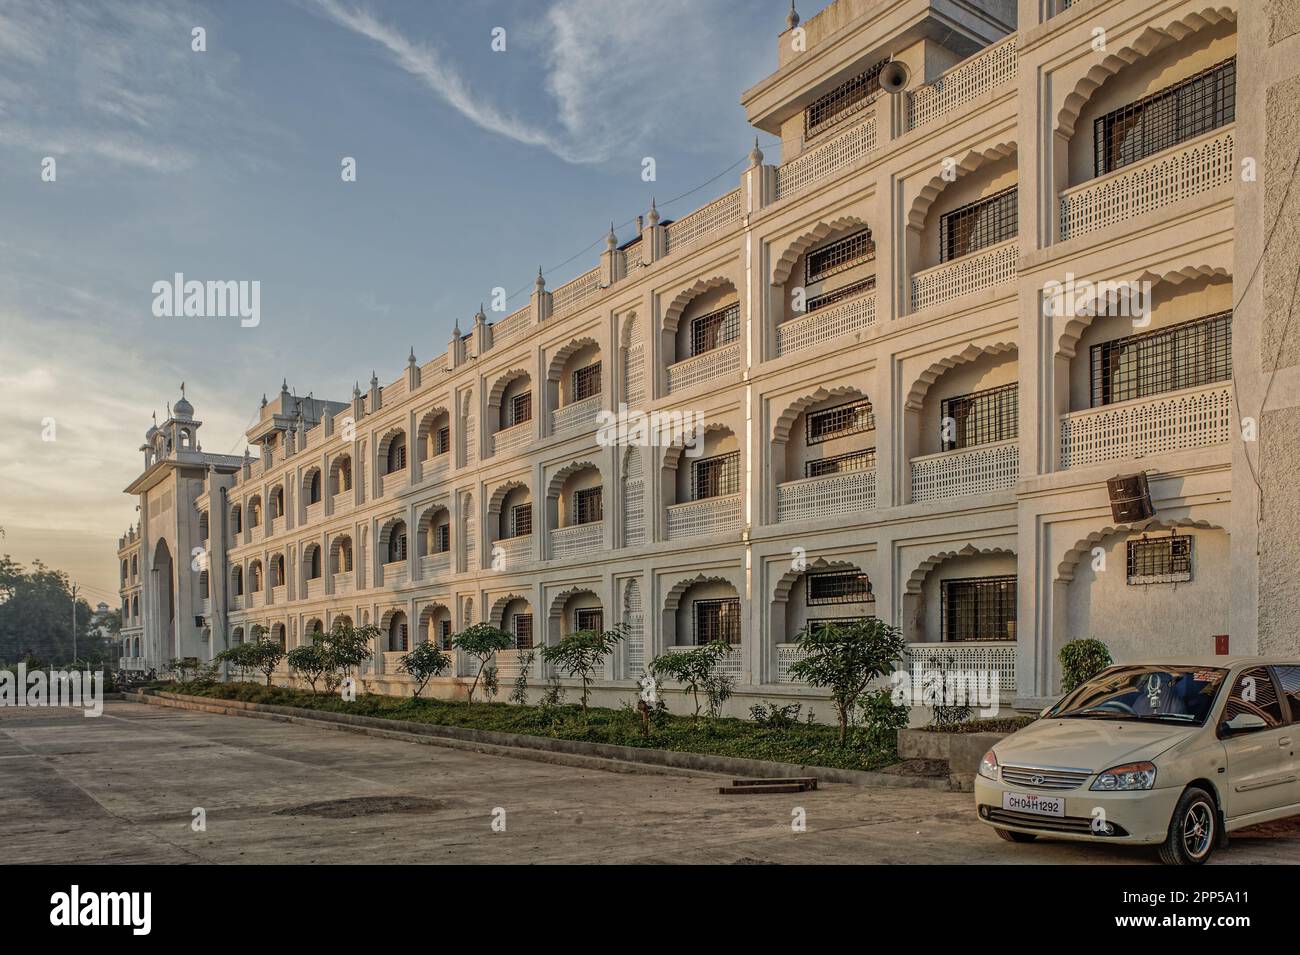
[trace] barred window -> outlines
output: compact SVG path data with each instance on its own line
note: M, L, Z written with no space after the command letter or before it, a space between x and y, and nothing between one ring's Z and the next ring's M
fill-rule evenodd
M806 258L805 273L805 284L812 284L875 259L875 245L868 227L856 232L809 252Z
M872 430L874 429L874 417L870 400L862 399L811 413L806 416L806 444L812 445Z
M450 551L450 523L438 525L434 529L434 553L444 553Z
M740 598L724 598L719 599L696 600L693 604L694 638L695 645L702 645L718 640L733 645L740 645L741 639Z
M388 449L387 462L387 472L390 473L402 470L406 467L407 460L406 453L406 447L404 435L400 435L394 438Z
M531 503L514 506L511 510L510 523L511 537L519 537L531 534L532 524L532 510Z
M515 396L510 401L510 427L519 424L532 420L532 400L531 390Z
M721 309L693 319L691 325L691 355L695 356L718 348L737 340L739 336L739 303L734 303Z
M574 402L600 394L601 385L600 380L601 362L597 361L592 364L577 370L573 372L573 388Z
M437 627L437 634L441 649L446 650L452 649L452 637L451 622L448 618L438 622Z
M1235 118L1235 56L1162 90L1109 112L1094 121L1094 174L1100 176L1138 161L1170 147L1233 122Z
M1017 235L1017 186L1012 186L1000 192L941 215L940 220L940 262L950 261L1013 238Z
M574 512L574 524L584 524L601 521L603 517L603 496L601 487L593 487L576 491L573 496Z
M442 427L437 430L434 435L434 455L440 455L450 452L450 431L449 427Z
M392 530L389 545L389 554L388 563L407 559L407 538L405 525L400 524Z
M810 606L826 604L855 603L874 601L871 584L866 574L852 571L846 572L829 572L808 574L807 581L806 604Z
M942 580L941 599L942 639L946 641L1005 640L1014 639L1014 625L1016 618L1016 576L1003 576Z
M209 599L209 574L206 570L200 572L199 577L200 595L202 599Z
M525 650L533 648L533 615L529 613L512 615L512 629L515 639L515 648Z
M831 457L805 462L805 477L816 477L858 471L873 470L876 465L876 450L872 448L861 451L851 452Z
M1095 407L1228 380L1232 376L1231 353L1231 311L1164 328L1093 345L1091 349L1091 405Z
M888 60L884 60L845 81L810 104L805 110L805 137L811 138L838 124L847 118L860 112L874 99L879 90L878 75Z
M1127 541L1127 584L1132 585L1163 583L1173 583L1191 580L1192 536L1174 536L1153 539L1143 538Z
M876 277L873 275L866 278L823 294L805 300L805 313L811 313L857 296L874 289L876 285Z
M739 451L694 461L692 468L691 500L695 501L735 494L739 492Z
M1012 439L1018 436L1018 383L1011 384L964 395L943 399L941 403L941 427L942 447L944 452Z
M599 608L578 608L575 613L575 630L603 631L603 610Z

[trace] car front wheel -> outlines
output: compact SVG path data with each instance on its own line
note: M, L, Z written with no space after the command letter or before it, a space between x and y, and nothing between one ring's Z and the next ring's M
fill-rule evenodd
M1169 865L1199 865L1205 863L1212 853L1218 838L1219 819L1216 806L1212 796L1203 789L1192 787L1183 793L1172 815L1166 840L1160 847L1159 854L1162 862Z

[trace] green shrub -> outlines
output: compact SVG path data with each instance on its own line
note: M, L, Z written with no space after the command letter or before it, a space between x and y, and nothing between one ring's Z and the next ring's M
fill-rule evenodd
M865 747L874 752L895 752L897 745L897 733L908 726L910 714L909 706L894 703L891 689L882 688L864 695L860 704L861 728L857 731Z
M1062 646L1059 655L1061 666L1061 687L1063 693L1068 693L1113 663L1111 655L1105 644L1096 639L1086 638L1071 641Z

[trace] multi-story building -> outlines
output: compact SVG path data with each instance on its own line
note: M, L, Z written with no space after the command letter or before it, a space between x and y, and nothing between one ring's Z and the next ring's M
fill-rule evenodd
M651 657L719 637L736 648L722 663L739 685L734 703L814 695L791 678L795 633L816 620L874 615L902 627L917 662L951 657L960 668L995 671L1005 699L1036 707L1058 689L1058 649L1072 638L1099 637L1119 661L1173 653L1256 652L1256 624L1233 619L1234 480L1233 307L1241 260L1234 257L1234 200L1247 188L1235 121L1238 56L1238 3L1201 0L838 0L806 22L791 10L775 72L741 96L752 126L781 140L779 166L755 148L736 188L676 222L651 209L631 242L609 237L597 267L550 291L540 275L527 305L491 323L482 313L438 355L341 402L308 401L283 389L246 436L261 454L240 461L191 450L197 425L181 402L146 444L146 473L127 490L141 494L141 530L122 541L124 597L142 591L126 557L155 575L123 632L140 667L185 654L207 657L261 625L290 647L343 619L381 627L369 683L377 690L403 692L395 660L405 648L490 619L530 648L578 628L628 625L601 689L625 697ZM1155 517L1134 524L1113 521L1107 478L1145 472ZM639 413L700 415L699 433L646 435ZM611 441L601 415L627 409L632 433ZM207 548L209 570L184 571L192 545ZM505 653L499 672L508 681L521 663ZM1112 291L1096 306L1086 283ZM450 676L434 692L460 693Z

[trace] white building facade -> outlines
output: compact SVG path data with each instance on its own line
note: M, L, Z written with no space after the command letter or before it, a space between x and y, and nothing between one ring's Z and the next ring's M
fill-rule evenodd
M1234 208L1247 188L1236 124L1236 75L1253 53L1238 47L1238 4L1183 0L840 1L778 36L778 70L741 96L753 127L781 139L783 163L770 165L756 146L735 189L675 222L650 209L632 242L609 241L595 268L550 291L540 277L526 306L491 322L481 313L437 355L341 403L298 398L285 387L246 436L261 456L243 459L202 453L190 404L182 399L145 442L145 470L127 491L140 497L141 523L121 540L124 658L133 669L159 668L178 655L207 659L260 625L291 648L341 619L382 628L367 684L377 692L410 692L395 662L405 649L488 619L533 648L576 629L627 624L629 636L609 664L597 700L627 699L652 657L719 637L735 647L722 665L738 683L732 713L758 700L818 698L789 675L799 629L823 619L874 615L902 628L919 663L949 657L959 668L994 672L1005 702L1036 708L1058 691L1058 650L1069 640L1095 636L1121 661L1171 653L1258 652L1256 612L1233 589L1234 447L1242 442L1233 392L1234 286ZM1133 524L1113 521L1106 479L1145 472L1155 516ZM473 663L460 659L432 692L461 696ZM641 415L702 425L648 438ZM902 93L880 90L881 68L902 63L909 79ZM1101 282L1117 290L1102 310L1073 307ZM622 411L633 427L614 441L600 426ZM497 661L503 685L521 665L510 652Z

